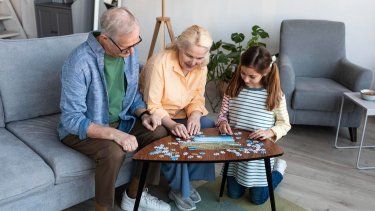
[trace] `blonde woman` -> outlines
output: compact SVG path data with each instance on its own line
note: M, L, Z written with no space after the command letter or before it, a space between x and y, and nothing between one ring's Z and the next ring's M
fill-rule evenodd
M193 25L185 30L176 40L173 44L152 57L146 64L142 73L141 88L144 95L144 100L150 113L159 117L163 126L164 126L174 135L185 139L197 134L202 128L206 128L215 127L214 121L207 117L208 112L205 106L205 100L204 96L207 74L207 66L209 59L209 50L212 44L212 39L207 30L197 25ZM201 201L199 194L191 185L189 181L196 180L214 180L215 175L214 164L162 164L162 171L164 175L169 181L171 189L169 194L169 198L175 201L177 207L181 210L192 210L196 209L195 203Z

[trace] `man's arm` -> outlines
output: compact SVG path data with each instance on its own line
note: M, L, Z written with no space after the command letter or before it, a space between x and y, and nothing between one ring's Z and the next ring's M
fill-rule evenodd
M83 70L76 67L68 62L66 62L62 69L62 74L61 79L62 87L60 104L61 114L61 122L65 130L66 130L71 134L78 135L81 140L87 138L87 127L91 124L91 120L87 118L84 114L87 110L86 102L87 88L88 78L86 78Z

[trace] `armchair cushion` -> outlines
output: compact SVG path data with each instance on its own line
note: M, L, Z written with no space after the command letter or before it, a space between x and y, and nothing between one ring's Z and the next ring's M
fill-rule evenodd
M325 78L316 78L300 77L296 77L296 86L292 102L292 107L297 110L330 111L339 112L341 100L342 92L350 92L350 90L338 83L331 79ZM344 107L343 112L352 112L354 109L354 105L346 103Z

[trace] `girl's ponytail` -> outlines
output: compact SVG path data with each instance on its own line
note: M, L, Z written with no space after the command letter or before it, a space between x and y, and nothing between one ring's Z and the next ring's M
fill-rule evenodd
M282 96L282 92L280 83L279 70L276 63L272 61L271 65L271 69L269 73L265 76L263 77L262 81L268 93L268 97L266 103L267 110L271 111L280 105L281 98Z

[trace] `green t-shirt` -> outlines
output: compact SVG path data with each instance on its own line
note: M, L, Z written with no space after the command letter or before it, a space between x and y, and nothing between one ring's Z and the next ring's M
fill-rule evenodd
M110 124L119 120L119 114L122 110L122 103L126 90L127 85L126 78L123 70L124 64L124 59L120 57L118 58L105 54L104 59L104 71L106 82L109 101L109 112Z

